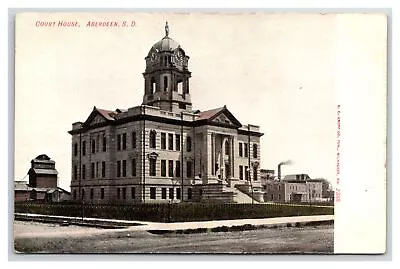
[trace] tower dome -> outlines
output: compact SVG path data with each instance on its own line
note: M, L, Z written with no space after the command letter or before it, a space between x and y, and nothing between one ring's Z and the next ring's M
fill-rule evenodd
M169 29L168 22L165 23L165 36L159 41L154 44L145 58L146 62L146 68L143 74L145 79L145 93L143 99L143 104L160 107L162 110L172 111L191 110L192 106L189 91L189 78L191 77L191 73L188 69L188 62L189 58L178 42L169 37Z

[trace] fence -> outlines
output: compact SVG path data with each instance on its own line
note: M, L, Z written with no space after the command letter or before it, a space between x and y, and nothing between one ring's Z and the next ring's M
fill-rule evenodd
M83 204L67 202L61 203L27 202L16 202L14 212L64 216L101 218L112 219L137 220L144 221L167 222L194 221L217 220L253 218L265 218L310 215L330 215L334 213L334 207L316 207L308 205L301 206L297 206L281 204L214 204L192 203L168 204L147 204L121 205L99 204L87 203Z

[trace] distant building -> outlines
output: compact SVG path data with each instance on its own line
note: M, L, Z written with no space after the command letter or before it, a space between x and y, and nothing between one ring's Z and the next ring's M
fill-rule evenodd
M323 180L319 179L312 179L306 174L294 174L292 175L286 175L283 180L266 180L263 184L263 188L265 192L264 197L264 201L269 202L292 202L296 203L315 202L320 202L324 201L322 191L323 193Z
M260 176L261 180L265 179L267 180L272 179L274 178L275 170L264 169L260 169Z
M14 181L14 197L15 201L42 200L47 201L51 201L55 202L60 201L69 200L70 192L58 187L58 182L57 178L58 174L57 170L55 168L55 162L46 155L44 154L38 156L31 161L31 167L28 172L29 178L29 183L22 181Z

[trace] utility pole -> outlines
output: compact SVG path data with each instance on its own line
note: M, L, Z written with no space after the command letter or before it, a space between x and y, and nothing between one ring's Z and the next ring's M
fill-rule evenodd
M250 166L251 168L250 153L250 124L248 124L248 176L250 183L250 184L252 195L251 194L252 200L252 204L254 204L254 195L252 183L251 176L251 170Z

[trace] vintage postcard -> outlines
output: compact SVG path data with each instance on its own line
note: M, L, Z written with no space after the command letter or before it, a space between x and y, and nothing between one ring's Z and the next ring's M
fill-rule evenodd
M31 254L189 253L194 254L384 254L386 250L386 124L387 72L387 15L382 13L216 13L189 12L185 13L25 12L15 16L15 166L13 183L14 191L14 255Z

